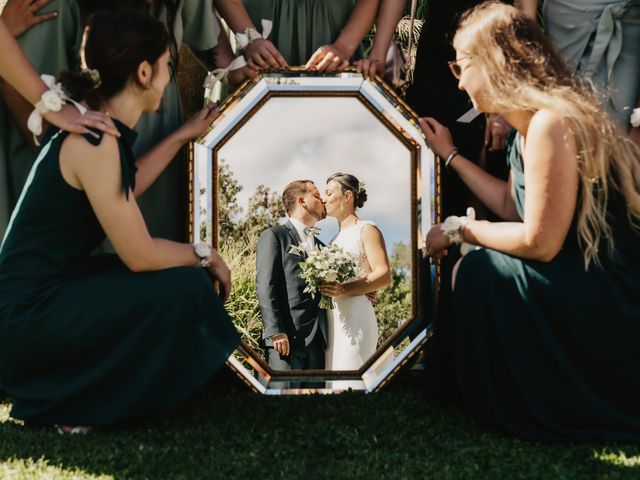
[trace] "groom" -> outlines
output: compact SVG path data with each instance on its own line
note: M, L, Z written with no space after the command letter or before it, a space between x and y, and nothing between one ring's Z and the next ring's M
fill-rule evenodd
M310 294L302 292L307 284L300 276L301 270L298 264L306 258L306 254L316 245L323 245L314 235L318 233L314 226L316 222L325 218L326 214L324 203L316 186L309 180L296 180L287 185L281 197L289 219L285 224L270 228L262 233L258 242L256 255L258 300L264 328L263 336L269 365L275 370L310 369L324 369L324 352L327 339L326 312L319 308L319 295L314 300ZM279 388L317 387L322 385L293 383L278 384ZM293 253L291 247L304 247Z

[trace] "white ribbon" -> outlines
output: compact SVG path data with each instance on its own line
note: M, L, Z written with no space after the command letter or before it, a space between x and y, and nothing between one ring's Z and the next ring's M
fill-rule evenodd
M273 23L271 20L261 19L262 33L258 32L255 28L247 28L244 33L237 33L235 36L237 44L239 49L243 50L253 41L257 39L267 39L272 31Z
M55 82L55 76L44 74L40 76L49 89L42 94L41 100L36 103L34 109L28 118L27 126L33 135L35 145L40 146L40 143L37 137L42 134L42 127L43 115L50 111L57 112L61 110L63 105L70 101L75 106L82 115L86 114L87 109L83 106L66 95L63 90L61 84Z
M232 61L227 67L215 69L207 74L203 86L205 90L204 96L206 105L211 102L211 96L217 83L226 80L230 72L242 68L247 65L244 56L239 56Z

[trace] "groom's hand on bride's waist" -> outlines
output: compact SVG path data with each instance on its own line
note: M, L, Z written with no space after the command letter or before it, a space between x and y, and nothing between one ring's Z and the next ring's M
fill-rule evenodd
M377 291L367 292L366 296L371 303L374 304L377 302Z
M274 348L280 355L284 356L288 356L290 352L290 346L288 337L286 333L281 333L270 337L273 343Z

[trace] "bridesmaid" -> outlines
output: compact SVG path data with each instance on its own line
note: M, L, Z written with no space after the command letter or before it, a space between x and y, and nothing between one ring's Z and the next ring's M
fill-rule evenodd
M546 31L565 58L573 72L581 76L593 79L603 91L603 104L607 112L626 129L630 129L630 118L633 107L640 107L640 55L638 51L640 47L640 0L545 0L543 7L544 22ZM538 0L519 0L530 16L534 16L538 5ZM631 134L640 145L640 127L636 127Z
M463 257L454 281L452 345L457 390L466 404L488 422L525 438L574 440L597 439L640 441L640 350L636 342L640 335L640 149L603 111L596 97L580 85L536 23L513 7L487 1L465 16L453 40L457 56L451 67L461 89L467 92L478 111L502 114L516 130L508 156L512 172L507 183L488 175L458 152L447 129L430 117L421 121L427 140L439 155L451 159L448 165L503 222L476 221L473 216L451 217L431 229L425 241L429 255L442 257L450 245L466 242L480 246Z
M263 19L273 21L273 29L268 41L259 40L250 44L244 52L250 66L256 70L267 68L278 68L301 65L322 71L327 70L340 70L346 68L352 58L356 59L361 57L360 44L371 28L379 5L379 0L243 0L251 21L250 29L260 25ZM272 51L260 55L258 44L275 46L277 54ZM245 29L239 29L241 34Z
M149 235L135 198L146 190L170 162L179 148L208 128L217 113L207 108L162 141L155 149L135 162L132 150L136 135L132 129L143 112L157 110L170 77L169 36L162 23L137 10L97 13L90 21L84 54L90 71L62 76L66 89L93 108L109 113L122 136L80 135L50 129L14 211L0 250L0 388L13 398L12 417L35 423L66 425L65 432L75 425L105 425L177 406L219 370L240 340L209 277L219 280L222 296L227 296L231 285L230 272L219 255L210 246L179 243ZM107 235L118 255L89 255Z

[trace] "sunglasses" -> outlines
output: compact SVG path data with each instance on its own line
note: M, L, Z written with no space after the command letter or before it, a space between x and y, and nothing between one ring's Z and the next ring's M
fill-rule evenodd
M454 77L459 80L461 76L462 72L462 67L457 63L462 60L472 58L470 57L463 57L450 62L449 60L448 65Z

